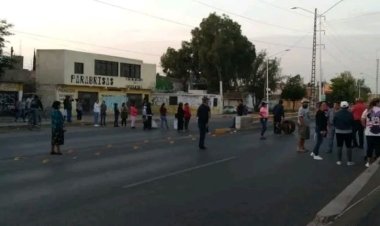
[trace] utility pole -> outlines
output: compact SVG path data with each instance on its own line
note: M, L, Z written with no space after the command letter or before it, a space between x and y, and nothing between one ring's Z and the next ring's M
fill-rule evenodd
M323 78L322 61L322 47L324 47L324 44L322 44L322 32L324 32L324 30L322 30L322 19L324 16L322 15L317 16L319 17L319 91L318 93L319 97L319 101L324 101L324 93Z
M379 72L379 59L376 59L377 63L376 74L376 97L378 97L378 86Z
M310 99L311 105L310 105L314 110L314 106L317 98L316 99L315 80L316 61L316 39L317 21L317 8L315 8L314 19L313 39L312 62L311 79L310 83L311 89L311 101Z

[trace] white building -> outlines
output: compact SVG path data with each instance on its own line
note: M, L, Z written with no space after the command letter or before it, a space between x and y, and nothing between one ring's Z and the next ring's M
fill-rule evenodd
M70 96L74 99L82 99L84 111L88 113L92 111L92 106L97 99L106 101L109 110L113 110L113 103L118 103L120 107L122 102L126 102L135 101L139 106L144 98L150 98L151 92L155 88L156 78L156 65L143 63L143 61L139 60L117 57L99 54L88 53L68 50L37 50L36 73L37 92L41 98L44 106L50 106L54 100L64 101L65 96Z

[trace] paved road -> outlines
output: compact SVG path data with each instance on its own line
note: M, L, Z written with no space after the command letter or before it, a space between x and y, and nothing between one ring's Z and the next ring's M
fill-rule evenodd
M208 151L202 152L198 151L195 133L185 134L178 134L174 131L167 132L156 130L146 132L139 130L133 131L122 128L99 128L86 127L68 129L64 156L46 156L49 148L49 131L30 132L24 131L0 134L0 225L134 225L218 225L306 225L318 211L365 169L362 164L351 167L335 166L335 156L324 154L325 161L315 161L307 154L296 154L295 149L296 136L268 136L267 141L260 141L258 131L249 131L219 136L208 136L207 141ZM354 156L357 161L362 161L362 154L357 151ZM227 121L218 123L229 125L231 120Z

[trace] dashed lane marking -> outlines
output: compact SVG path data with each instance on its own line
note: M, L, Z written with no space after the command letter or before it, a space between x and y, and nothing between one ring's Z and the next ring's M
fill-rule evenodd
M211 162L205 164L199 165L185 169L166 174L148 179L137 182L127 185L123 186L122 188L126 189L139 186L145 184L146 184L159 180L164 179L169 177L178 175L189 172L199 169L214 165L225 162L233 160L237 158L238 157L234 156L232 157L231 157Z
M16 161L22 160L24 158L21 156L17 156L13 159Z

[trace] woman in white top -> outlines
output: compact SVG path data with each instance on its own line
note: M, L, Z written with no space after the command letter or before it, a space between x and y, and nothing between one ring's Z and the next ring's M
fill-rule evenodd
M368 107L363 113L361 119L362 117L362 124L365 128L365 134L367 142L367 154L366 156L367 160L366 167L370 167L369 166L376 158L380 156L380 100L379 98L376 98L372 99ZM374 160L373 158L373 153L374 149L376 156Z
M95 100L97 101L94 104L93 110L94 116L94 126L97 127L99 126L98 121L100 113L100 107L99 100Z

